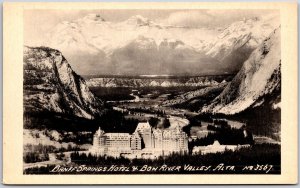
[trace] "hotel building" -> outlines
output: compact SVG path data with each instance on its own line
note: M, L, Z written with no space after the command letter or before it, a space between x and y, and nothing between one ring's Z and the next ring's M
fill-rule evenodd
M125 133L106 133L99 128L94 135L93 140L93 146L90 151L94 154L99 155L104 155L118 157L123 156L129 158L156 158L160 156L168 155L172 153L183 153L188 151L188 137L186 133L182 131L179 126L173 129L166 129L164 130L160 129L152 128L148 122L142 122L138 124L138 126L133 134Z

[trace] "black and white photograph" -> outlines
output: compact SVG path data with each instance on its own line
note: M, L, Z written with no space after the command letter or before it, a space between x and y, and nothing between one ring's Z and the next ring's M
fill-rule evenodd
M112 9L74 10L28 9L23 12L24 45L23 50L23 175L40 174L185 174L281 174L281 34L280 11L267 9L171 9L128 9L116 10Z

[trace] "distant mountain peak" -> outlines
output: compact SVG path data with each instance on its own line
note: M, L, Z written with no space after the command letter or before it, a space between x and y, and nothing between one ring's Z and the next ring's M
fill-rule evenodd
M149 24L153 22L151 20L140 15L136 15L131 17L126 21L128 24L136 25L141 26L151 25Z
M103 22L106 20L99 14L92 13L87 15L83 18L85 20L89 20L97 22Z

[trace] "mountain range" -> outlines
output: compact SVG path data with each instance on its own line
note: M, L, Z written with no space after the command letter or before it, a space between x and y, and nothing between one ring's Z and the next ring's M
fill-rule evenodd
M220 84L216 86L212 86L182 94L171 100L166 101L161 105L170 106L174 106L179 105L187 107L191 107L201 113L218 114L232 115L241 113L246 110L250 111L257 108L267 110L265 113L270 113L270 110L280 109L281 93L281 48L280 50L281 40L280 27L275 30L253 51L240 70L228 84Z
M144 87L164 87L193 86L206 86L217 85L220 83L226 83L232 79L232 75L219 75L217 76L204 76L190 77L170 78L166 77L164 78L150 77L152 78L146 77L133 78L103 77L98 77L94 78L86 79L86 82L89 87L129 87L133 88Z
M71 21L63 21L50 30L46 35L44 45L60 50L72 64L71 65L77 73L86 75L91 74L115 74L119 75L148 74L161 74L190 75L236 73L241 68L242 64L249 56L254 49L279 25L277 17L267 17L246 19L233 23L227 27L223 28L198 28L167 25L155 22L139 15L134 16L124 21L118 22L112 22L106 21L100 14L89 14L84 17Z

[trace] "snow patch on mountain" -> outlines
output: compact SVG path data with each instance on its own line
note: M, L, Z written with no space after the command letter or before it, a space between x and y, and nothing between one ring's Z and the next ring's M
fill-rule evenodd
M153 87L158 86L160 85L159 82L158 82L154 80L150 82L149 86L155 86Z
M281 109L281 102L279 102L274 104L273 103L273 107L272 105L273 109Z

